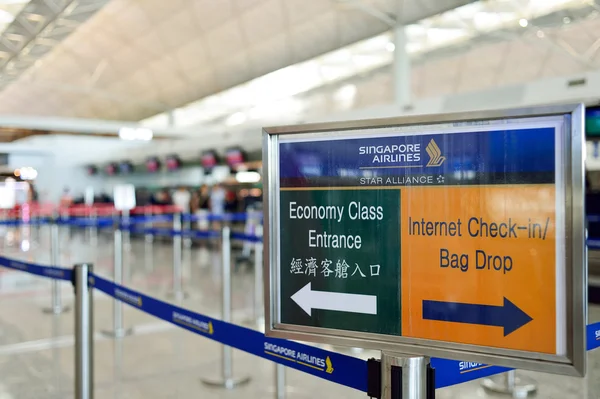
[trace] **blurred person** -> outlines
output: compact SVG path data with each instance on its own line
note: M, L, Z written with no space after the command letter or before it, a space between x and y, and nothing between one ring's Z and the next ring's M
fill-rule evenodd
M210 190L208 186L204 184L197 193L198 197L197 199L198 201L196 210L194 212L197 217L198 215L198 228L201 230L208 230L210 226L209 220L210 208L209 210L210 198Z
M155 205L170 205L170 199L168 193L163 188L152 195L152 204Z
M70 207L73 203L73 198L70 193L69 187L65 187L62 194L60 198L60 206L63 207Z
M199 209L200 195L199 190L194 190L191 192L190 207L190 213L192 214L196 214L197 210Z
M210 195L210 189L208 185L204 184L203 184L200 189L199 196L200 196L199 201L199 209L209 211Z
M190 192L184 187L180 186L175 192L172 197L173 199L173 204L180 209L182 213L186 214L190 214L190 204L192 197Z
M210 210L212 214L217 215L224 215L225 211L227 192L220 183L216 183L212 188L210 195Z
M227 192L220 183L216 183L211 189L209 206L210 206L210 212L216 219L213 224L213 228L217 230L221 229L221 219L225 213L226 200Z
M227 191L226 194L225 210L228 212L233 213L237 212L239 203L238 198L236 191Z
M32 203L33 202L39 202L39 198L38 193L33 183L28 183L29 187L28 194L28 202Z

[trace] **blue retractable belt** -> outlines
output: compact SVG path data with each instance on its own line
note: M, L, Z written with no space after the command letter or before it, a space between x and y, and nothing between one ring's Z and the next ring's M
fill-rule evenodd
M202 336L260 357L363 392L367 392L368 362L361 359L288 340L267 337L263 334L254 330L208 317L159 300L114 283L94 274L89 282L93 287L116 299L163 320ZM441 388L508 371L510 368L471 362L432 358L430 363L435 370L435 389ZM56 267L44 266L0 256L0 266L58 280L72 281L73 270ZM587 350L592 350L600 347L600 322L586 326ZM214 232L196 232L207 234L218 234Z

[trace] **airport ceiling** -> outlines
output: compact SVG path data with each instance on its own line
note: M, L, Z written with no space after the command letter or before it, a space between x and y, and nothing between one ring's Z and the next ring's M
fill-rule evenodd
M60 43L53 43L51 51L20 70L16 64L11 77L4 70L0 76L0 114L14 114L58 116L122 120L138 120L218 92L267 73L388 30L390 25L360 9L361 5L372 6L386 16L400 15L400 22L409 23L453 8L473 0L362 0L356 4L352 0L78 0L90 7L99 4L107 3ZM61 7L73 0L31 0L46 4L60 3Z
M358 41L389 31L391 22L411 23L472 2L472 0L30 0L0 0L0 68L0 115L58 116L137 121L228 89L268 73L312 58ZM499 15L506 9L518 9L526 4L568 3L572 7L535 20L527 29L503 29L492 34L479 31L467 19L458 22L474 32L468 41L438 49L414 57L419 64L430 62L437 67L428 76L439 74L451 80L452 68L438 68L440 59L471 51L475 69L487 68L489 59L502 58L528 60L540 45L530 45L531 37L542 38L555 51L538 53L544 64L565 74L599 68L600 28L599 8L595 0L481 0L480 3L491 3ZM500 84L520 80L511 73L493 84ZM527 60L516 72L529 71ZM531 66L540 70L538 75L547 76L546 69ZM448 22L440 19L438 29Z

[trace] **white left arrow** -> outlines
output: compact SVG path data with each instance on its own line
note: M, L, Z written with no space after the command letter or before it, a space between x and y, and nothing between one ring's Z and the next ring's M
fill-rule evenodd
M377 314L377 297L373 295L353 294L332 292L314 291L311 288L310 282L302 288L290 298L295 302L310 316L312 312L312 309L331 310L345 312L368 314Z

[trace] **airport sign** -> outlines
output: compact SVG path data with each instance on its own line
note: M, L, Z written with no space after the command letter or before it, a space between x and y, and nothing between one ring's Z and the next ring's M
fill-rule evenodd
M571 106L517 111L272 128L264 130L264 153L267 207L265 216L267 253L265 259L267 334L276 337L390 350L581 376L585 369L585 277L587 270L584 255L582 191L583 106Z

